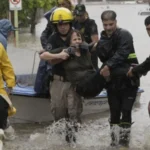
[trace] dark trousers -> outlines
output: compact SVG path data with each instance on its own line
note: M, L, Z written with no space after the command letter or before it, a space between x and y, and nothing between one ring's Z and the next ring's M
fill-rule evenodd
M127 123L131 124L132 122L132 118L131 114L132 112L132 108L136 98L137 91L137 87L133 87L131 88L125 88L121 90L118 90L111 88L107 90L108 96L108 101L110 109L110 123L113 124Z
M9 105L8 104L2 96L0 96L0 129L5 129L6 128L8 113L8 109Z

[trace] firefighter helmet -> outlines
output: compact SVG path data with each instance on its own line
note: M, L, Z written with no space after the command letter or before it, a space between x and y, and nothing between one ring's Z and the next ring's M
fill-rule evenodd
M73 18L72 12L68 9L63 7L55 9L50 18L50 20L53 24L64 23L72 22Z

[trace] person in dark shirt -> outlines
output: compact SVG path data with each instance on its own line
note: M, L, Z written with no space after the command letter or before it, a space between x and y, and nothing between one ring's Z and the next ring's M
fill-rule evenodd
M107 10L102 13L101 18L103 25L104 29L105 30L101 32L101 37L97 45L96 49L98 56L102 62L103 63L100 72L100 74L104 76L108 82L107 82L106 86L108 98L108 101L110 109L110 117L111 139L111 146L116 146L120 145L121 146L127 147L129 146L130 138L130 133L132 122L132 107L135 101L136 97L137 90L139 85L139 79L137 78L128 78L126 75L118 77L118 76L111 77L111 72L115 72L118 74L120 73L122 69L130 68L130 67L132 63L137 64L138 62L135 52L133 44L133 40L132 36L130 32L124 29L120 28L117 27L116 13L115 12L111 10Z
M86 42L89 44L90 44L94 43L98 41L98 33L97 26L94 20L89 18L88 14L86 10L86 8L84 4L77 4L75 7L74 11L75 19L73 25L74 28L78 30L82 33L84 37ZM91 53L91 58L93 65L95 69L98 69L98 58L95 51Z
M150 72L150 56L148 57L147 57L145 61L140 64L130 68L130 69L127 74L127 76L131 77L135 76L139 76L146 75L149 70ZM145 25L147 32L150 38L150 16L149 16L145 18ZM150 116L150 103L149 101L148 108L148 112Z
M50 77L51 79L51 74L52 66L49 62L49 64L45 61L44 60L40 60L38 69L35 82L34 89L36 92L38 96L43 97L50 97L49 92L49 87L47 83L47 79L48 81ZM50 48L48 44L47 45L48 39L51 35L51 34L55 32L55 30L52 23L50 21L50 17L53 12L56 8L62 7L69 8L67 9L72 10L73 8L72 4L70 0L57 0L56 3L57 5L51 9L51 10L44 14L44 16L47 20L48 21L47 25L45 29L42 33L40 38L41 42L41 44L44 50L46 50Z
M72 89L71 83L67 81L65 74L65 72L63 66L63 60L64 60L68 59L69 55L68 56L67 52L65 56L55 54L52 56L54 56L52 60L48 60L50 59L46 57L47 53L52 52L57 48L62 48L67 46L67 36L72 30L72 25L73 17L72 13L69 9L62 7L61 8L57 8L53 13L50 19L51 23L52 23L55 30L55 33L49 37L48 41L48 45L49 49L41 54L40 53L40 58L46 60L52 64L53 66L52 68L53 80L50 85L51 105L51 111L54 117L54 120L57 121L61 119L65 118L67 122L66 125L67 129L66 140L68 142L73 142L71 141L72 139L74 143L76 141L75 137L71 138L68 132L71 129L68 129L69 124L73 124L72 125L74 128L76 123L80 121L80 115L82 111L82 101L80 96L75 93ZM67 99L70 98L69 100ZM76 103L71 103L74 102Z
M51 10L44 14L45 19L46 18L48 22L46 27L42 33L40 38L42 47L44 48L42 49L46 49L47 41L49 37L54 31L53 25L52 25L50 21L50 17L53 12L56 8L63 7L67 8L72 11L73 11L73 6L70 0L57 0L56 3L57 5L51 9Z
M144 62L140 64L135 66L136 67L131 67L128 73L126 74L130 77L131 77L135 75L139 76L144 75L148 74L147 73L150 69L150 55L149 58L148 56ZM147 18L146 16L145 22L145 26L148 34L150 37L150 16L149 16Z

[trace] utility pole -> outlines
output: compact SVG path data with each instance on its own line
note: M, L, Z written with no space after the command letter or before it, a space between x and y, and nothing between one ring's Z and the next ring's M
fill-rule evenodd
M15 31L15 46L18 47L19 43L19 37L18 24L18 10L14 10L14 25L16 30Z
M19 43L19 37L18 22L18 10L22 10L22 0L9 0L9 9L14 11L14 26L16 30L15 31L15 46L18 47Z

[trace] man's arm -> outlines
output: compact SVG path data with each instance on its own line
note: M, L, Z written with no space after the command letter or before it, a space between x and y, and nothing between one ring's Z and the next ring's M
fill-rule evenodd
M147 58L146 59L143 63L139 64L141 65L136 66L132 69L132 73L136 75L138 74L141 75L145 75L149 70L150 72L150 56Z
M60 53L61 51L62 53L63 47L55 48L58 47L57 44L57 42L55 38L55 35L51 35L48 39L48 41L47 45L49 45L48 47L50 48L47 50L47 46L46 47L46 51L40 54L40 58L47 61L52 64L56 64L62 62L68 55L67 53L63 53L63 57Z
M40 56L41 59L45 60L54 65L55 64L57 64L63 61L68 59L69 58L69 54L68 54L64 51L61 52L56 54L54 54L47 52L43 52Z
M116 39L120 41L117 41L118 46L117 44L117 49L115 53L112 58L109 59L106 63L106 65L110 68L114 68L118 66L120 64L124 63L125 61L126 60L127 60L130 53L131 53L131 49L133 48L133 41L132 36L129 32L125 31L123 32L121 32L120 39Z

